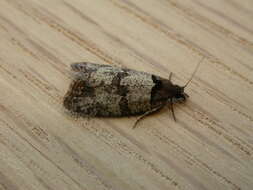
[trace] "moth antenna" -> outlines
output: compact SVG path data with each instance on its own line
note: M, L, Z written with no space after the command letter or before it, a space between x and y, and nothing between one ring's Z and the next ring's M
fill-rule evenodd
M205 58L206 57L202 57L202 58L199 62L194 71L192 75L188 81L183 87L184 88L191 82L197 71L200 65L203 61Z
M169 76L169 81L171 81L172 75L172 71Z

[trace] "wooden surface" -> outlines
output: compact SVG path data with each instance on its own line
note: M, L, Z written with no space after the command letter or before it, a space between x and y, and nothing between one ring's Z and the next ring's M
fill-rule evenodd
M0 190L54 190L58 189L79 190L140 190L172 189L187 190L220 189L249 190L253 189L253 26L253 0L142 0L68 0L0 0L0 186ZM178 121L174 123L170 110L166 109L141 121L136 129L131 129L137 117L125 118L97 119L74 118L67 114L62 106L62 99L71 81L69 65L73 62L86 61L121 66L148 72L168 77L170 72L174 73L173 82L183 86L189 78L201 57L206 57L193 80L185 91L191 96L187 103L175 106L175 113Z

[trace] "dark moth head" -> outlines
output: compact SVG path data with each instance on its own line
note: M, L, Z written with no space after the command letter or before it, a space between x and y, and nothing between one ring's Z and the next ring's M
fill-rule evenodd
M173 85L173 83L171 89L170 87L171 92L170 92L172 99L173 102L183 102L189 97L184 91L185 87L183 85L182 87L177 85Z
M204 56L199 62L191 76L189 80L188 80L184 86L181 86L172 84L171 79L171 75L172 77L171 73L170 76L169 80L163 79L162 78L161 84L162 84L164 89L166 89L167 93L168 95L169 93L168 99L169 101L174 103L175 102L182 102L186 100L189 96L184 92L184 90L187 86L192 80L197 71L198 67L199 69L200 63L204 60Z
M154 104L161 102L165 102L169 101L176 102L182 102L186 100L189 96L184 92L184 87L178 86L179 85L174 85L170 80L164 79L153 75L152 78L155 84L156 85L152 88L151 97L151 102Z

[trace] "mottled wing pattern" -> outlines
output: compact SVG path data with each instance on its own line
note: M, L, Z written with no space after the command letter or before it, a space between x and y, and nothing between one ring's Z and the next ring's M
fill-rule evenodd
M141 114L153 109L150 103L151 97L151 91L155 84L152 79L152 75L144 72L140 72L129 69L120 68L107 65L102 65L90 63L76 63L71 65L73 71L75 71L74 78L69 90L66 95L64 101L64 105L67 109L77 113L92 116L125 116Z

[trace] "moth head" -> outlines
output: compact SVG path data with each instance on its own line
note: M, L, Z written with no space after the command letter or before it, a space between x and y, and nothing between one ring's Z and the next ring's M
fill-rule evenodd
M172 97L173 102L183 102L189 97L184 91L187 86L192 80L196 73L200 65L200 63L204 60L204 56L199 62L190 78L186 83L184 86L173 85L172 91L173 99Z
M172 99L174 103L177 102L183 102L189 97L184 91L185 87L183 85L183 87L176 85L174 85L172 89L173 98Z

